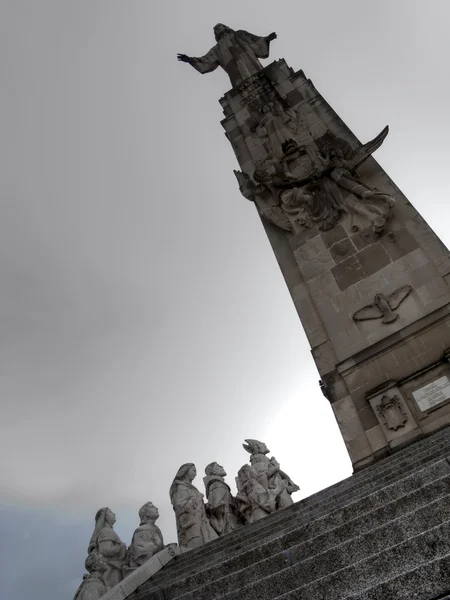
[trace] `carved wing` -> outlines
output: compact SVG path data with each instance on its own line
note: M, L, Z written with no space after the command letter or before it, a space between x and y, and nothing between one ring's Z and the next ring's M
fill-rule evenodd
M347 163L351 169L355 169L363 162L374 152L379 148L388 134L389 130L389 126L386 126L375 138L363 145L356 149L348 160Z
M412 291L412 287L410 285L406 285L399 288L387 296L388 303L391 309L394 310L403 302L410 293Z
M383 314L376 304L371 304L357 311L353 314L353 318L355 321L370 320L375 319L382 318Z
M255 185L247 174L240 171L234 170L234 173L237 179L239 185L239 189L242 195L248 200L253 201L254 199Z
M261 213L264 218L275 225L284 230L292 232L293 228L291 223L281 207L279 206L275 206L265 210Z

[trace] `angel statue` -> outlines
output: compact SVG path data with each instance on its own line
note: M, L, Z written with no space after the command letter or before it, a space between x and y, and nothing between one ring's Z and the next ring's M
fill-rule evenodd
M330 149L327 157L331 170L329 174L330 179L341 189L352 194L346 198L346 210L352 218L351 228L355 230L360 229L354 222L358 217L363 220L369 220L375 233L381 233L390 215L395 202L393 197L367 185L355 173L356 168L370 157L372 153L380 147L389 132L390 127L386 126L377 137L354 150L350 158L345 159L342 150L336 147ZM356 200L352 201L352 195Z
M203 57L190 57L185 54L177 54L178 61L186 62L202 74L214 71L219 66L223 68L229 76L233 87L239 85L246 79L252 76L263 68L258 58L268 58L270 42L278 37L274 32L265 37L260 37L243 30L236 31L220 23L214 27L214 33L217 44Z

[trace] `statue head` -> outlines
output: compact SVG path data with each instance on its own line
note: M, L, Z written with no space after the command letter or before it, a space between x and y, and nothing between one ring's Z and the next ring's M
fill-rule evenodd
M183 480L192 481L195 477L197 473L196 469L195 464L191 463L185 463L179 468L175 477L175 480Z
M221 38L228 34L233 33L233 30L229 27L221 23L218 23L213 29L216 41L218 42Z
M224 469L223 466L219 465L217 462L213 462L209 464L208 464L205 469L205 473L207 476L211 476L215 475L216 476L225 477L227 474Z
M179 468L173 481L170 488L169 493L171 499L177 487L180 482L186 482L191 483L195 477L197 473L195 465L192 463L185 463Z
M258 480L258 472L250 465L247 464L242 467L241 468L238 473L238 477L241 483L244 484L248 481L251 480Z
M116 521L116 517L114 513L107 507L103 507L98 510L95 516L95 524L94 531L91 538L88 548L88 554L91 554L92 551L97 549L97 537L101 530L107 526L113 526Z
M270 451L264 443L257 440L251 439L246 439L247 444L243 444L244 449L251 454L268 454Z
M150 501L142 506L139 511L139 517L142 525L149 521L154 522L159 518L159 511L157 507Z
M106 560L98 551L94 550L94 551L90 553L86 559L85 564L86 570L90 573L99 572L104 573L108 567Z

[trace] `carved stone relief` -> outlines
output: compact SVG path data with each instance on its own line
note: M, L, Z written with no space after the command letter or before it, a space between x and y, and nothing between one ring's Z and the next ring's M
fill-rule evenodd
M405 439L411 439L416 435L420 435L420 430L402 394L395 381L389 381L384 384L367 393L366 397L373 411L390 447L394 447L403 443Z
M391 430L396 431L401 428L404 427L408 419L407 415L398 396L390 397L386 395L381 398L381 402L375 407L383 420L386 427Z
M272 222L286 230L298 231L316 225L321 232L333 228L344 213L348 217L349 229L354 232L371 228L376 235L383 231L392 212L394 200L391 196L367 185L356 172L357 167L370 157L373 152L380 147L388 133L387 126L375 139L353 150L348 143L328 132L313 142L300 145L294 137L286 138L289 131L295 132L294 114L280 113L280 106L265 104L261 109L262 113L253 129L258 134L265 135L270 141L266 161L257 163L252 182L247 174L246 191L239 187L244 196L254 201L261 195L273 195L273 205L279 208L286 216L291 228L286 227L286 221L280 217Z
M357 311L353 315L353 321L359 321L381 319L381 323L388 324L396 321L399 317L398 313L393 313L407 297L411 293L412 289L411 285L406 285L399 288L387 295L380 293L376 294L374 298L374 303L367 306Z

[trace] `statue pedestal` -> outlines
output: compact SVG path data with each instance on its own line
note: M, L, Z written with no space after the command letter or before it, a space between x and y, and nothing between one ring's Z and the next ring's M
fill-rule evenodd
M237 173L242 193L255 204L309 341L313 357L322 381L322 389L331 404L355 470L365 466L395 449L450 423L450 368L446 352L450 345L450 254L443 244L390 178L370 155L380 144L388 130L363 147L302 72L294 72L283 59L274 62L239 86L226 93L220 101L226 116L222 123L243 173ZM367 157L355 166L358 154L367 148ZM297 184L312 173L321 175L312 177L306 186ZM294 142L285 145L289 131ZM381 396L377 391L387 385Z

